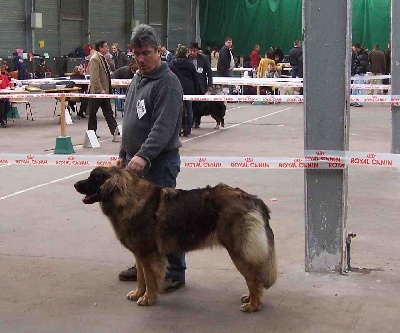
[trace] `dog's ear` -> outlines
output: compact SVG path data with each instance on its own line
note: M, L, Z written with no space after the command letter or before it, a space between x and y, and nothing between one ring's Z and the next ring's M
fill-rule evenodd
M128 186L128 182L130 179L130 177L126 177L126 175L124 175L124 170L122 169L114 169L110 176L104 183L101 187L101 191L102 201L108 201L112 199L115 194L119 194L127 192L126 191Z

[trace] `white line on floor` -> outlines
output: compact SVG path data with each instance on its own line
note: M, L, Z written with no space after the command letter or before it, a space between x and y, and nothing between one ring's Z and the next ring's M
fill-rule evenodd
M49 185L63 181L67 179L71 178L87 173L91 171L91 169L85 171L68 176L61 178L45 183L34 186L20 191L15 192L11 194L1 197L0 196L0 201L17 195L22 194L29 191Z
M223 129L225 130L244 124L251 122L273 115L292 109L292 107L288 107L288 108L283 109L255 118L239 123L226 127ZM201 135L191 138L184 140L182 140L182 143L187 142L204 137L210 135L217 133L222 130L220 128L219 130L215 130L211 132ZM242 107L237 107L240 108ZM232 110L234 109L229 109Z

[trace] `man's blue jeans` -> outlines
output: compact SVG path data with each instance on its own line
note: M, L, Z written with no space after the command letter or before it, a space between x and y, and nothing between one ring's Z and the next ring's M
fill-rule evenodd
M352 94L355 95L364 95L364 89L352 89ZM364 84L365 82L365 80L358 80L356 79L352 82L355 84ZM363 77L367 74L355 74L354 77ZM356 102L355 105L363 106L363 103L361 102Z
M190 100L183 100L186 111L186 116L185 129L184 134L190 135L193 121L193 114L192 101Z
M124 111L124 100L122 99L115 99L115 102L116 110L120 111ZM114 92L118 95L122 94L126 94L126 89L122 88L116 88Z
M219 72L219 75L222 77L234 77L234 73L233 69L228 69L222 72ZM229 95L232 95L233 91L233 85L223 85L224 88L228 87L229 91Z
M293 78L297 78L299 75L299 66L292 66L291 73L291 77Z
M177 176L180 171L180 156L178 151L164 154L161 155L151 162L151 166L144 174L144 178L154 184L163 187L176 188L176 180ZM176 253L178 254L168 255L168 265L165 277L172 280L185 282L185 269L186 271L185 253Z

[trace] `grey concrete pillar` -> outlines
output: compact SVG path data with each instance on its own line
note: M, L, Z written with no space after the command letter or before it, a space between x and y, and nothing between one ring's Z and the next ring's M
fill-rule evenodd
M351 49L351 20L352 4L351 0L337 0L333 1L319 0L303 0L303 28L304 48L303 52L304 70L305 150L339 150L343 151L348 149ZM342 272L346 269L345 246L347 207L347 170L310 170L305 170L305 193L306 271L323 272L335 271Z
M399 18L400 12L400 1L396 1L392 0L391 3L392 8L391 13L391 29L392 33L391 40L392 47L391 48L392 52L391 73L392 77L391 81L392 89L392 96L400 96L400 22ZM391 152L395 154L400 154L400 106L392 106L392 141Z

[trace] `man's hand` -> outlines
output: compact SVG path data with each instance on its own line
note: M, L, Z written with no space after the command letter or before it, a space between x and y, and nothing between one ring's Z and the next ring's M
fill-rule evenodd
M137 156L135 155L130 161L128 164L128 168L133 170L138 174L142 172L145 168L147 164L147 160L139 156Z

